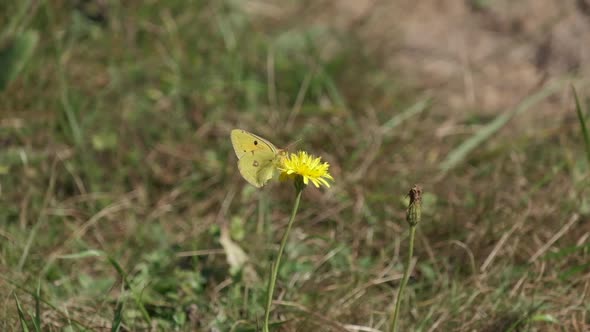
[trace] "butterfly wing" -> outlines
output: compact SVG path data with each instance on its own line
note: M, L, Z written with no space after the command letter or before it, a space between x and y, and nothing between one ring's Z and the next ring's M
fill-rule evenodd
M259 188L266 184L269 180L273 178L276 167L275 163L276 155L274 152L270 151L261 150L251 154L249 153L244 154L238 161L238 168L243 178L255 187Z
M241 174L248 182L258 188L262 187L267 182L273 177L276 169L276 161L282 153L282 150L277 149L272 143L261 137L241 129L235 129L231 131L231 141L238 160L238 167Z
M230 134L232 145L237 156L239 160L247 154L251 154L257 151L269 151L273 153L273 154L277 154L278 149L271 143L265 139L249 132L239 129L232 130Z

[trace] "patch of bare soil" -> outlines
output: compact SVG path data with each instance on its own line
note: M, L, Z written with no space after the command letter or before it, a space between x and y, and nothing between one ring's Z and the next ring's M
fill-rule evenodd
M384 59L383 66L412 79L415 86L432 90L443 102L446 113L473 109L492 113L512 107L547 81L571 74L587 78L590 73L590 0L498 0L494 1L458 0L447 1L435 0L323 0L280 6L274 1L265 2L266 7L259 4L259 8L267 8L267 15L280 19L297 17L298 22L328 25L343 32L358 35L369 53ZM571 111L571 107L561 107L564 101L572 102L568 93L543 103L534 114L542 114Z

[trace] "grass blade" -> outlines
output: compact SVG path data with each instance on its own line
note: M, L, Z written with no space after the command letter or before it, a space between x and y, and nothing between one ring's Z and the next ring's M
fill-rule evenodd
M30 30L12 38L5 46L0 49L0 69L0 90L4 90L8 86L11 81L15 79L31 57L39 39L38 32Z
M539 315L535 315L529 320L532 322L544 322L554 324L560 324L560 321L554 316L550 314L537 314Z
M19 34L22 30L23 23L27 14L34 10L31 8L32 0L22 1L20 7L11 16L10 22L3 27L3 30L0 36L0 40L6 40L10 36L14 35Z
M26 293L34 297L34 292L22 286L13 280L7 278L0 273L0 279L10 285L14 288ZM62 318L64 319L68 318L66 313L64 313L62 309L58 308L58 307L47 300L40 298L39 301L50 308ZM86 326L85 327L84 323L79 320L69 319L74 322L79 326L89 330L91 328Z
M102 257L107 255L103 252L98 250L87 250L77 253L64 255L60 255L59 258L62 259L79 259L91 257Z
M497 132L515 116L527 110L544 99L553 94L562 86L563 82L561 81L550 85L535 94L528 97L523 101L513 110L500 115L490 123L486 125L476 133L450 152L446 159L441 163L440 168L443 174L461 164L471 152Z
M397 114L382 125L380 129L384 135L391 135L393 129L397 127L410 118L426 110L431 103L432 99L431 97L427 97L420 100L411 106L400 113Z
M584 115L579 100L575 87L572 84L571 88L575 99L576 106L576 110L582 131L586 148L586 156L588 160L589 164L590 162L590 136L588 132Z
M151 318L141 299L141 293L137 294L133 288L127 277L127 274L117 261L112 257L108 254L107 259L109 262L116 270L120 275L124 283L125 288L130 290L133 296L134 301L139 308L142 315L147 324L151 326ZM122 311L122 306L121 309Z
M59 256L60 259L81 259L91 257L104 257L111 265L117 272L120 276L123 282L124 288L132 293L134 301L135 301L144 319L149 326L151 323L151 318L141 299L141 294L138 294L134 289L132 285L129 281L126 273L117 260L112 257L103 251L99 250L90 249L77 253Z
M120 329L122 322L122 316L123 302L119 301L116 306L113 320L111 330L111 332L118 332Z
M559 274L558 277L563 281L568 280L571 276L581 274L587 272L590 267L590 262L587 263L569 268L565 271L564 272Z
M41 298L40 294L41 292L41 281L39 278L36 290L34 295L35 299L35 316L33 321L33 325L36 332L41 332L41 310L40 306Z
M16 303L18 313L19 317L19 320L21 324L22 331L27 332L29 331L25 318L25 314L17 297L15 293L14 296Z

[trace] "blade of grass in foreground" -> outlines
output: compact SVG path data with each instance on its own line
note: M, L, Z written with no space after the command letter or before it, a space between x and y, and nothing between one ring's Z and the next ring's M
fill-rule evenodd
M120 330L122 322L122 317L123 301L119 301L115 309L114 318L112 323L111 332L117 332Z
M28 327L26 323L25 314L23 310L16 294L14 294L14 296L16 304L19 317L19 320L21 325L22 331L27 332L29 331Z
M549 85L538 92L528 97L524 100L514 109L508 112L502 114L497 117L490 123L484 126L476 133L450 152L445 160L440 164L440 169L443 174L461 164L472 151L488 139L505 125L515 116L527 110L544 99L555 93L564 83L564 81L559 81Z
M12 80L14 80L25 66L31 57L39 39L39 35L36 31L30 30L31 31L26 31L15 37L7 43L8 45L0 49L0 69L0 91L6 88Z
M83 322L69 318L65 312L53 304L49 301L44 299L39 296L39 302L42 303L50 308L62 318L70 320L72 322L76 323L76 325L86 330L90 329L90 327L85 326ZM13 280L5 277L4 275L0 274L0 280L1 280L10 285L14 288L26 293L34 297L36 296L35 291L29 290Z
M41 299L41 281L42 280L38 279L37 288L36 288L34 297L35 299L35 316L33 322L34 327L36 332L40 332L41 330L41 309L40 305Z
M572 84L571 89L572 89L575 100L576 106L576 110L581 127L584 140L586 148L586 156L588 160L589 164L590 162L590 136L587 128L585 119L582 108L580 104L578 96L575 88Z

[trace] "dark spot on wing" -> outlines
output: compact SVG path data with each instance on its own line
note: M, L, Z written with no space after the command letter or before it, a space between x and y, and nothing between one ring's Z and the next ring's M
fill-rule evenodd
M258 141L256 139L254 142L254 145L258 145Z

